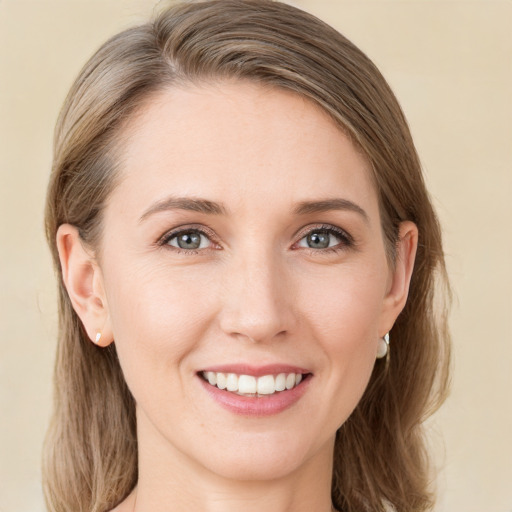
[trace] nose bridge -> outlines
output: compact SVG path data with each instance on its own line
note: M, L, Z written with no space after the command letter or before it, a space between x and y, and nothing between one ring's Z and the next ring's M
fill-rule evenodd
M243 337L259 342L270 340L279 334L289 332L293 327L294 319L287 293L287 274L283 260L272 248L252 247L233 256L225 274L225 290L221 326L226 333Z

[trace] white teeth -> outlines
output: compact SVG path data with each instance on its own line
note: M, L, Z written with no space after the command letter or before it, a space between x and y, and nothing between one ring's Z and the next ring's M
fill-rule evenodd
M222 390L227 388L227 378L225 374L223 373L218 373L216 374L217 378L217 382L216 384L218 388Z
M295 385L295 374L288 374L286 378L286 389L288 390L292 389Z
M258 394L272 394L276 391L275 386L275 381L274 376L270 375L266 375L258 378L257 385L257 390Z
M227 381L226 390L234 392L238 391L238 377L236 374L230 373L227 376Z
M278 375L277 376L275 380L275 390L278 391L284 391L286 388L286 374L282 373Z
M250 375L239 375L232 373L212 372L203 372L203 377L213 386L232 392L245 395L269 395L286 390L290 390L302 382L303 375L299 373L288 373L290 374L281 373L277 375L265 375L257 378Z
M240 375L238 379L238 392L244 394L251 394L256 393L257 389L257 385L256 378L252 376L246 375Z

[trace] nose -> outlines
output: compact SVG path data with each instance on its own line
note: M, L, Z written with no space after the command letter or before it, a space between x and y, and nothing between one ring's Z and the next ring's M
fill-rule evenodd
M237 258L225 269L223 291L222 309L220 313L220 325L223 332L233 337L259 343L272 341L290 334L295 328L297 321L293 301L293 286L290 271L280 259L274 255L260 252L259 254L241 255Z

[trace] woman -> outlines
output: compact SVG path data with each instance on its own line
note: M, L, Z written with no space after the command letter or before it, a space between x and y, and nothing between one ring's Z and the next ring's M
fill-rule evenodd
M443 402L447 388L448 344L445 315L434 292L437 278L446 284L440 229L427 193L410 133L397 101L375 66L343 36L312 16L290 6L264 0L222 0L174 5L147 24L122 32L103 45L83 69L68 96L57 125L54 162L46 211L47 234L60 280L60 332L55 385L55 411L45 450L45 484L48 507L53 511L111 511L122 512L267 510L272 511L431 511L433 498L421 422Z

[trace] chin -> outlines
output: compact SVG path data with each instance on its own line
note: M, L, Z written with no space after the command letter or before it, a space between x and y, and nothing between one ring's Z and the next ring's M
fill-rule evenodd
M301 466L301 460L296 460L283 454L278 452L269 457L253 456L250 451L245 455L226 458L222 456L218 464L213 464L212 461L208 461L207 469L221 477L231 480L240 481L261 481L278 480L296 472Z
M330 462L333 449L333 442L326 443L324 447L312 444L301 438L300 433L296 432L280 432L279 435L257 435L252 438L246 435L232 441L231 446L227 448L214 453L210 452L206 458L202 457L204 466L208 470L224 478L241 481L265 481L282 479L298 471L314 458L319 457L325 458Z

